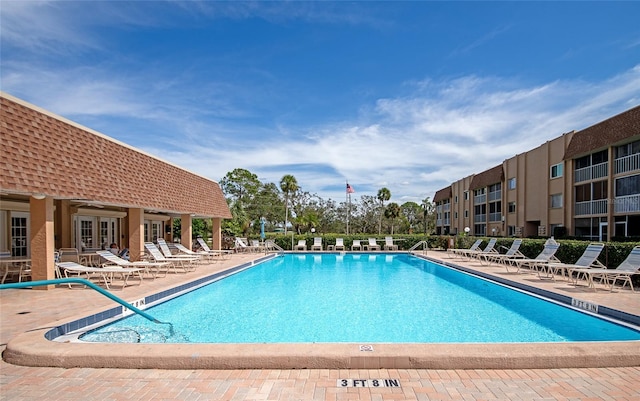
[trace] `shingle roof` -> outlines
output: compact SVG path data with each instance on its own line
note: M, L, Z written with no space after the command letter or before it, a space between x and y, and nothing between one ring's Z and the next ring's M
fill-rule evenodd
M500 183L505 180L504 179L503 165L499 165L495 167L475 175L472 180L469 187L470 190L474 190L486 187L493 184Z
M451 199L452 195L452 190L451 186L444 188L437 191L434 196L433 202L439 202L447 199Z
M42 193L58 199L80 199L99 202L116 206L141 208L176 214L192 214L203 217L232 218L231 214L221 189L218 183L173 165L106 136L52 114L6 94L0 92L0 126L2 149L0 187L5 193L22 194Z
M564 159L570 159L587 154L600 149L606 148L612 144L618 143L628 138L635 136L640 136L640 106L637 106L622 113L575 133L572 138L564 155Z

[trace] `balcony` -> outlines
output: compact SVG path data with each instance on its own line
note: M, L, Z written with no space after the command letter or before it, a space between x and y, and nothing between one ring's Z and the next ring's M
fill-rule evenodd
M640 170L640 153L635 154L616 159L615 160L614 173L617 174L624 173L637 170Z
M486 221L487 215L485 214L474 215L474 223L485 223Z
M502 191L496 191L494 192L490 192L489 195L489 202L494 201L501 200L502 197L501 192Z
M446 203L448 204L444 204L443 207L443 211L446 212L450 211L450 205L451 207L450 203Z
M614 212L617 213L640 212L640 194L631 195L620 197L616 197L614 200Z
M608 173L608 162L602 163L579 169L575 169L575 183L579 182L591 180L600 178L607 177Z
M474 204L482 204L486 203L486 194L482 194L484 195L480 195L474 196Z
M603 214L607 214L607 199L603 199L599 200L590 201L582 202L576 202L575 205L575 216L577 216Z
M502 218L502 216L501 212L496 212L498 213L490 213L489 216L489 221L492 222L500 222Z
M436 226L450 226L450 219L448 218L444 218L446 219L437 219L436 222Z

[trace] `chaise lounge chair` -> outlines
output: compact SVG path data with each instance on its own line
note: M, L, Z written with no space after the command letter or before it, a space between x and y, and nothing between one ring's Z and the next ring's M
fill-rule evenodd
M480 256L481 264L483 261L489 263L495 262L498 263L503 263L507 259L525 258L525 255L518 250L522 243L522 239L515 239L512 243L510 248L508 248L506 253L504 254L493 253ZM501 247L506 248L507 247Z
M299 251L306 251L307 249L306 240L299 240L297 244L297 245L294 246L294 250Z
M214 256L220 256L224 259L229 259L234 251L230 250L211 250L208 245L204 240L203 238L199 237L196 239L202 250L208 254Z
M174 272L177 272L177 268L179 267L183 269L185 273L191 270L195 270L194 258L188 257L174 257L168 258L158 249L154 243L150 242L145 242L144 244L145 248L155 262L166 262L170 263L169 267L173 268Z
M529 270L529 272L533 271L537 271L538 267L551 262L561 262L554 256L560 246L560 245L554 242L547 242L541 252L534 259L515 257L504 259L504 264L508 273L510 271L509 266L516 267L516 272L518 273L525 268Z
M380 247L377 243L376 239L374 238L368 238L368 244L365 244L364 248L368 251L380 251L381 248Z
M493 249L497 241L497 238L493 238L489 240L487 246L483 249L472 251L470 250L464 253L465 256L469 258L478 258L485 257L491 254L498 254L497 250Z
M385 238L385 243L384 248L385 250L396 251L398 250L398 245L394 244L393 239L392 237L388 236L386 237Z
M362 245L360 240L353 240L352 246L351 247L351 251L357 250L362 251L363 249Z
M450 248L447 250L455 256L453 257L464 257L465 253L469 251L474 251L478 250L480 245L482 244L482 240L478 239L472 244L470 248L467 249L463 248Z
M318 250L316 251L321 251L323 250L322 243L322 238L320 237L314 237L314 241L312 247L311 245L311 250L313 251Z
M145 270L144 268L123 268L118 266L106 267L90 267L79 264L75 262L58 262L55 267L65 273L64 274L65 277L70 277L70 274L80 277L85 276L89 280L95 276L99 277L103 282L106 288L109 289L112 284L114 276L118 275L122 278L123 282L122 288L127 287L129 276L137 274L140 280L140 285L142 282L142 276L141 272Z
M107 261L107 263L102 264L102 267L106 267L115 265L124 268L143 268L145 272L151 274L154 279L156 278L161 268L168 268L171 263L165 262L161 262L139 261L133 262L123 259L107 250L95 251L101 258ZM167 273L165 269L165 277Z
M173 254L165 240L161 238L158 238L157 241L160 249L164 256L170 259L177 258L191 258L194 262L203 260L203 255L193 254Z
M578 271L577 275L580 275L579 271L582 270L592 268L607 268L601 263L597 259L604 248L604 243L590 243L587 247L579 259L574 264L556 263L551 262L540 265L539 274L543 272L554 281L556 275L560 275L565 276L565 272L569 280L570 278L571 280L573 271ZM576 277L573 283L577 282L578 277Z
M629 284L632 292L635 292L631 277L636 274L640 274L640 246L636 246L631 251L627 257L617 268L613 269L592 268L581 270L582 274L586 279L589 287L595 289L594 278L597 278L612 290L615 284L618 280L622 280L622 284L621 288L625 287L627 283ZM574 269L575 271L579 269Z
M336 242L332 249L337 251L339 250L344 251L345 249L344 242L343 238L336 238Z

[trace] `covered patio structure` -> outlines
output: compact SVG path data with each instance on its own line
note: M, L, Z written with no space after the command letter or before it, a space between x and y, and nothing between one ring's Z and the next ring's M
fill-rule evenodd
M115 242L121 248L128 248L132 260L138 260L144 253L144 242L163 238L168 241L173 241L172 231L173 219L181 219L181 242L186 248L192 249L193 234L192 219L211 219L212 249L221 249L221 222L231 215L220 186L214 181L188 171L107 136L49 112L0 91L0 141L2 149L0 181L0 251L30 260L32 280L46 280L54 278L54 251L60 248L77 248L79 252L89 253Z

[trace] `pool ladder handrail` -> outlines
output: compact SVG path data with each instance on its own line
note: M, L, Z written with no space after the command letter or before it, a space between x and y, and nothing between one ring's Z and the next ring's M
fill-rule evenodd
M422 245L423 246L422 250L425 255L426 255L429 248L428 243L426 240L422 240L417 243L408 250L409 253L413 253L418 247Z
M147 319L148 320L160 324L169 324L171 323L161 322L145 312L137 308L118 297L114 295L88 280L80 278L59 278L61 279L32 281L15 283L0 284L0 290L7 289L18 289L32 287L53 285L73 283L74 284L81 284L91 288L103 295Z
M282 254L284 253L284 249L272 241L266 241L265 244L265 254L266 254L272 251L272 249L275 249L278 254Z

